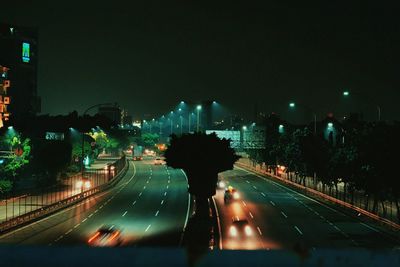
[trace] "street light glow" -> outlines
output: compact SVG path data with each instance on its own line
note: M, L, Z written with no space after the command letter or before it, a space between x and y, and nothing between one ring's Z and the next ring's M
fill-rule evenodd
M197 110L201 110L202 108L201 104L200 106L199 104L197 107Z
M292 103L289 103L289 107L291 107L291 108L295 107L295 103L294 102L290 102Z
M348 91L344 91L343 94L343 96L349 96L349 92Z
M243 130L247 130L247 126L243 126L242 128Z

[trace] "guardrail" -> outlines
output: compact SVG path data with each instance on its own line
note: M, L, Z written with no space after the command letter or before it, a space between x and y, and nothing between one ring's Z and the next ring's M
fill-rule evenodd
M272 174L264 172L261 172L254 167L251 167L243 163L237 162L234 164L240 167L262 175L272 177L284 183L292 186L303 191L303 192L318 196L335 204L346 207L377 221L380 222L397 230L400 230L400 225L394 222L375 214L356 206L338 199L333 197L311 188L302 185L294 182Z
M123 157L112 165L116 173L115 175L114 175L104 183L97 186L65 198L59 200L55 202L15 217L0 223L0 235L17 228L47 216L67 207L71 206L87 198L112 187L116 184L123 175L127 172L129 164L128 165L125 157Z

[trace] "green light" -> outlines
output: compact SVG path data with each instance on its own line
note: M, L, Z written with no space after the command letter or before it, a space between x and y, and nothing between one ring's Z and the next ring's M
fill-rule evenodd
M295 103L294 102L290 102L292 103L289 103L289 107L294 108L295 107Z
M28 43L23 42L22 45L22 61L25 63L29 63L30 61L30 44Z
M202 108L201 104L200 106L199 104L197 107L197 110L201 110Z
M242 128L243 130L247 130L247 126L243 126Z
M329 122L331 123L328 123L328 128L333 128L333 123Z
M344 91L343 94L343 96L349 96L349 92L348 91Z

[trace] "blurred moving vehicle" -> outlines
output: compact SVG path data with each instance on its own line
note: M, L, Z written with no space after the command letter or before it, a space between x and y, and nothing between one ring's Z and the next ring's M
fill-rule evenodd
M121 232L115 225L105 225L100 228L97 231L93 236L89 238L88 243L90 246L101 247L109 247L118 246L122 243Z
M232 237L238 238L249 237L253 235L253 229L251 228L247 219L240 219L237 217L232 219L232 224L229 229L229 235Z
M224 202L225 204L230 202L234 200L236 200L240 198L240 196L236 189L231 186L228 186L228 188L226 188L224 195Z
M217 188L221 189L225 189L228 183L228 182L224 180L220 177L219 176L217 183Z
M85 177L77 181L75 185L76 189L85 190L87 190L91 188L92 187L92 183L90 179Z
M163 165L164 163L163 159L159 158L156 158L154 161L154 165Z
M143 147L141 146L134 146L133 151L132 159L135 161L139 161L143 160Z

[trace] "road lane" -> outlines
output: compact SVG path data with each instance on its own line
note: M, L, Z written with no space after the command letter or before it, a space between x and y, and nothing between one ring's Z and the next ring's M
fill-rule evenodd
M42 220L23 229L7 235L0 238L0 243L26 244L79 245L86 244L87 239L103 224L114 224L123 230L124 245L178 245L183 228L186 221L188 192L186 180L182 171L169 169L165 166L153 166L151 161L145 160L141 162L130 163L130 168L125 176L121 180L116 187L69 209L58 213L50 218Z
M259 249L290 249L301 246L312 248L392 248L400 244L374 227L363 224L358 220L317 201L303 195L275 182L260 177L243 169L235 169L221 174L232 186L238 189L241 196L241 200L228 205L223 205L223 192L218 192L216 198L221 220L223 248L233 248L248 249L252 246L241 240L236 240L233 246L229 237L227 228L233 216L246 217L253 229L257 229L258 239L248 243Z

